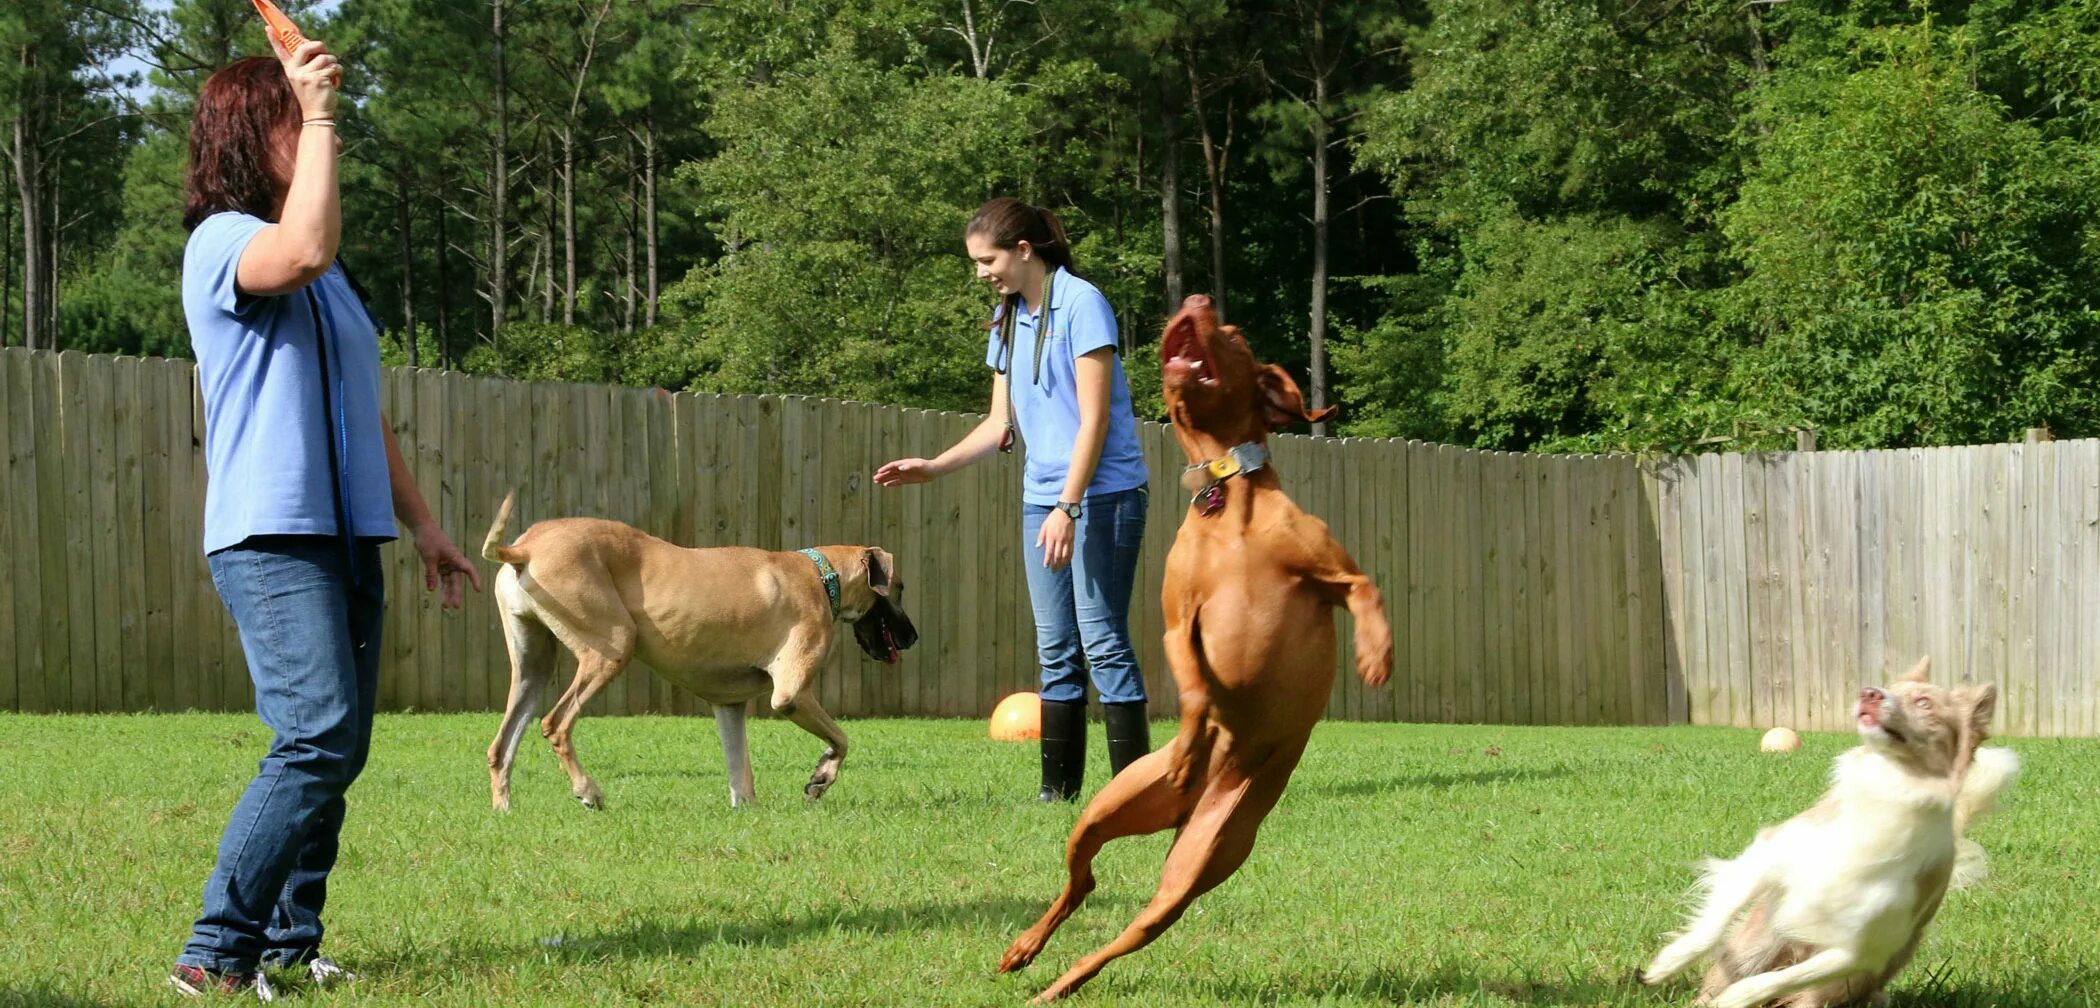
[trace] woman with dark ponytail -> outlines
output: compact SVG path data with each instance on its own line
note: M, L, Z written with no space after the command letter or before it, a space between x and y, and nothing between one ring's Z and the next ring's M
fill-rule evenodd
M991 326L985 363L993 372L991 403L987 419L938 457L897 459L882 466L873 477L882 486L922 483L1012 447L1017 435L1025 451L1022 534L1039 653L1042 709L1040 801L1071 800L1080 793L1085 759L1085 687L1089 672L1102 705L1112 773L1149 752L1145 689L1129 633L1128 612L1147 508L1147 475L1126 378L1117 352L1119 327L1103 293L1073 272L1069 239L1055 214L1003 196L983 203L964 230L965 245L979 276L1002 296Z

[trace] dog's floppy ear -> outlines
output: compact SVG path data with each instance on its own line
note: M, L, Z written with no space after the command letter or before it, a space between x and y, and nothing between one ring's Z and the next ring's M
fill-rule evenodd
M1922 683L1926 682L1930 667L1930 656L1925 656L1920 659L1916 666L1897 680L1902 681Z
M1303 396L1295 382L1283 368L1274 364L1260 365L1256 373L1257 401L1267 427L1273 431L1298 422L1319 422L1335 413L1335 406L1309 411L1305 408Z
M1964 726L1973 743L1979 743L1989 737L1989 726L1995 711L1996 689L1994 684L1987 683L1955 690L1953 696L1959 709L1963 710Z
M894 575L894 561L890 554L880 548L869 548L864 551L864 560L866 568L866 584L876 595L885 597L889 596Z

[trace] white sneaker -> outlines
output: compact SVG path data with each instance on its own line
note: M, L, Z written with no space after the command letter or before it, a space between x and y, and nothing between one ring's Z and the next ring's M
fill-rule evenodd
M327 957L316 956L307 963L310 978L315 987L325 990L339 985L353 983L359 979L358 975L342 967Z

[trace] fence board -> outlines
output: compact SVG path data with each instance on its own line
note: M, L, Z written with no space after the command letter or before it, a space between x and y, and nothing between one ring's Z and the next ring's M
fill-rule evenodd
M225 709L219 694L220 667L228 659L221 646L229 622L210 578L208 562L202 552L204 509L208 487L203 448L206 432L196 368L189 366L180 385L182 393L176 408L179 417L186 403L188 418L187 428L190 445L190 461L177 492L186 491L188 504L183 515L184 544L191 558L192 568L201 578L191 593L188 628L195 632L196 661L189 670L194 706L208 710Z
M161 482L144 490L160 502L160 523L146 532L160 542L160 590L168 624L164 662L153 679L153 710L186 710L195 704L195 695L185 682L193 666L191 644L195 638L189 631L189 594L197 582L197 572L191 560L198 550L187 534L187 513L194 499L186 488L189 477L189 362L166 359L150 362L147 394L153 402L151 425L159 440L154 452L161 469L146 476L149 481L158 477Z
M1876 627L1856 640L1857 663L1853 668L1829 671L1843 675L1820 675L1799 691L1795 703L1796 716L1807 724L1819 715L1839 719L1840 726L1849 727L1855 694L1862 680L1886 679L1880 672L1892 663L1883 634L1878 628L1888 607L1887 595L1894 586L1885 576L1889 546L1888 499L1889 466L1896 461L1889 452L1859 452L1851 459L1858 483L1856 515L1844 532L1857 537L1859 590L1857 619L1870 622ZM1841 517L1845 513L1841 501L1831 505Z
M2048 529L2043 548L2051 560L2054 574L2043 613L2039 613L2041 636L2037 650L2037 682L2043 694L2043 707L2035 720L2036 735L2069 735L2077 730L2077 681L2071 674L2080 629L2075 622L2079 605L2079 546L2075 516L2079 507L2077 470L2071 469L2071 444L2051 442L2035 446L2050 457L2053 493L2036 501L2043 529ZM1977 678L1996 678L1998 668L1980 668Z
M2088 629L2100 627L2100 440L2082 440L2067 446L2066 468L2079 474L2077 511L2067 518L2073 522L2078 545L2079 595L2067 621L2071 625ZM2088 737L2100 732L2100 635L2089 632L2080 635L2068 672L2078 691L2075 704L2077 716L2069 720L2070 734Z
M1725 598L1717 581L1724 566L1719 545L1724 533L1717 506L1721 486L1720 457L1711 455L1687 459L1688 488L1685 501L1684 545L1689 603L1686 612L1691 643L1686 672L1689 718L1693 724L1727 724L1727 714L1720 693L1727 676L1726 661L1718 642L1726 635Z
M1685 469L1681 460L1658 458L1649 461L1644 470L1655 499L1655 526L1660 543L1659 562L1662 583L1663 703L1670 723L1689 722L1684 688L1689 638L1686 613L1689 608L1682 527L1684 503Z
M1542 498L1542 517L1552 528L1548 581L1551 587L1553 604L1546 616L1554 644L1553 659L1546 669L1552 706L1548 724L1581 724L1581 700L1576 673L1580 651L1580 581L1577 555L1583 519L1575 513L1579 503L1573 456L1553 458L1549 471L1548 495Z
M118 476L118 499L123 506L118 523L129 557L123 603L137 621L137 634L130 644L130 660L124 669L124 710L154 710L153 696L169 669L168 637L172 631L168 614L168 541L160 532L168 523L168 501L157 492L168 484L168 446L160 434L160 370L155 361L131 361L120 369L120 383L128 409L118 436L121 454L128 454L131 463Z
M41 653L37 654L32 672L29 651L40 650L37 634L31 631L36 615L28 611L29 590L41 582L30 519L36 512L33 446L35 417L30 407L30 391L27 373L31 361L26 355L0 354L0 444L0 501L7 502L8 513L0 515L0 555L12 570L0 579L0 710L32 709L23 704L21 680L31 675L42 679ZM18 583L25 589L19 598L15 589Z
M1636 642L1629 657L1631 674L1639 692L1635 707L1640 723L1655 725L1670 723L1671 713L1668 689L1666 603L1660 504L1650 469L1634 458L1626 469L1630 494L1634 494L1639 506L1630 511L1629 549L1634 555L1631 565L1633 585L1632 609L1640 615L1633 638Z
M2035 503L2042 495L2053 492L2055 453L2041 451L2044 445L2014 445L2019 483L2014 533L2022 560L2013 575L2013 612L2012 663L1999 697L1997 725L2005 733L2031 733L2036 681L2044 674L2038 642L2043 626L2040 620L2041 596L2047 590L2043 565L2049 540L2045 517Z

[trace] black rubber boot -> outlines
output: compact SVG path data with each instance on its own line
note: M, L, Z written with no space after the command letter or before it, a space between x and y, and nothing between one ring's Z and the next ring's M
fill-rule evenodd
M1043 700L1041 704L1041 765L1042 783L1038 798L1042 802L1069 801L1077 798L1083 781L1085 757L1086 708L1084 701L1063 702Z
M1146 701L1103 704L1106 744L1113 774L1119 774L1127 766L1150 752Z

